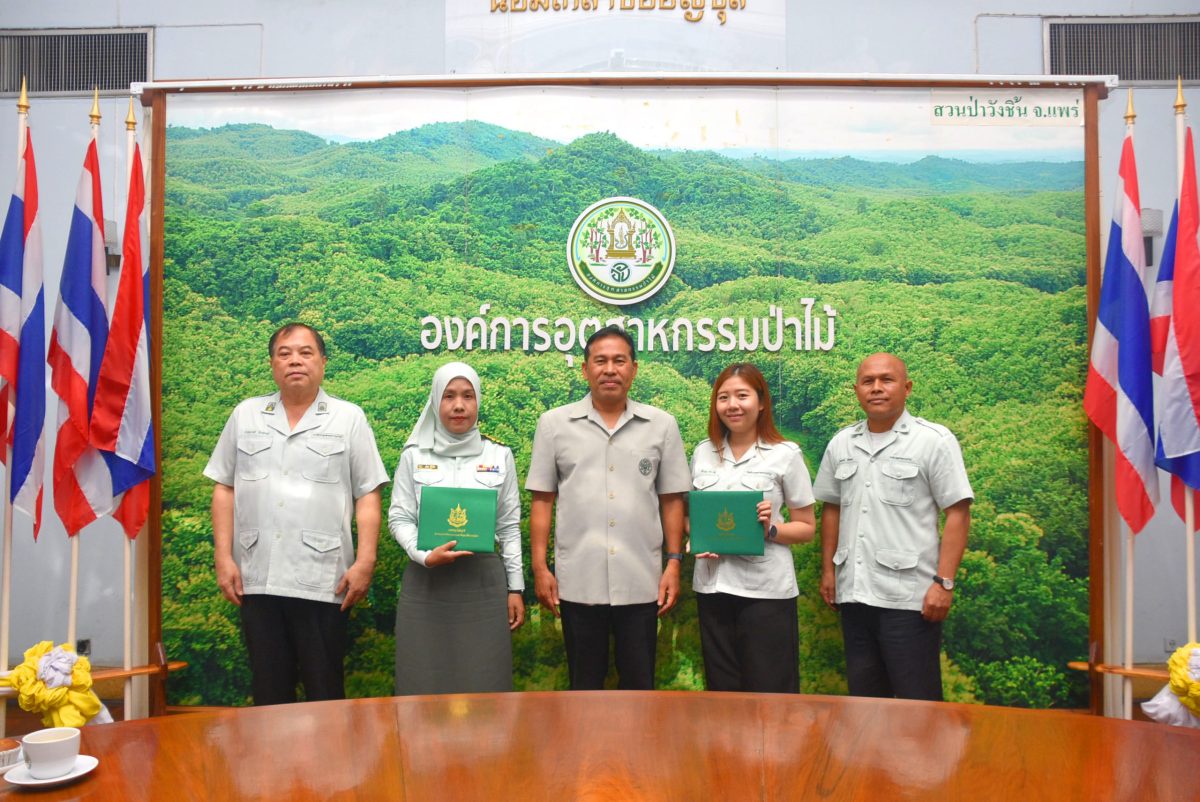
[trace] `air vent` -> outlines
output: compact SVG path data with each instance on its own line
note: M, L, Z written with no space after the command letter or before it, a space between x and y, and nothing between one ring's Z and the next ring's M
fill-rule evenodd
M72 95L91 94L94 86L103 94L123 94L128 92L131 83L149 81L151 72L151 29L126 29L0 31L0 94L13 95L19 93L22 77L26 76L30 95Z
M1200 81L1200 18L1190 17L1140 19L1120 18L1091 18L1046 20L1047 65L1049 74L1070 75L1118 75L1122 83L1174 83L1178 75L1185 81Z

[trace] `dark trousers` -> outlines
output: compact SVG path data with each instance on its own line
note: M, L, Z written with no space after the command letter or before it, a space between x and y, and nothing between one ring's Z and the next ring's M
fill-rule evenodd
M624 690L652 690L654 685L655 654L657 638L657 602L627 605L592 605L559 601L571 690L603 690L609 663L609 637L613 636L615 647L615 661L618 674L618 688Z
M313 701L345 698L343 668L347 645L349 612L342 612L338 604L264 594L247 594L242 598L241 617L252 676L252 690L255 706L296 702L296 682L303 684L306 700Z
M858 603L839 604L845 647L849 693L854 696L887 697L941 701L943 697L940 662L941 622L927 622L918 611L885 609Z
M697 593L700 633L707 689L712 691L799 693L799 644L796 599L757 599L723 593Z

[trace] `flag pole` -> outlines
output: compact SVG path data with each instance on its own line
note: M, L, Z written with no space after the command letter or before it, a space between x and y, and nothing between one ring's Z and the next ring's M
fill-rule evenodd
M1134 556L1134 534L1131 527L1126 524L1122 527L1125 532L1126 537L1124 627L1124 647L1123 666L1127 671L1133 668ZM1133 690L1132 677L1127 674L1123 679L1124 703L1123 717L1127 720L1132 720ZM1132 95L1132 88L1128 88L1127 107L1124 117L1127 125L1127 135L1132 143L1133 129L1136 117Z
M78 579L79 569L79 532L70 537L71 549L68 626L67 642L73 649L76 645L77 635ZM101 116L98 100L98 87L94 92L93 105L89 114L93 142L98 139Z
M12 502L12 474L13 456L11 444L6 444L6 476L5 480L3 534L0 580L2 587L0 591L0 670L7 672L9 667L11 600L13 507ZM18 115L18 133L17 162L19 166L24 156L29 106L26 81L23 75L21 90L17 103ZM15 415L14 394L9 392L5 421L12 421ZM6 733L6 711L7 703L0 703L0 737Z
M1195 546L1195 525L1194 490L1183 482L1184 491L1187 613L1188 642L1192 643L1197 641ZM1186 102L1183 97L1181 78L1177 77L1177 94L1174 105L1175 114L1177 181L1177 198L1181 198L1184 169L1184 156L1186 132Z
M123 667L128 672L132 667L131 595L131 567L133 556L133 541L122 531L124 561L123 604ZM125 122L127 133L127 178L131 183L134 164L133 154L135 146L137 121L135 116L133 98L130 96L128 112ZM124 680L123 715L124 720L129 720L133 694L133 678L128 676ZM131 266L123 263L120 270L131 269ZM141 265L136 265L139 275L141 270Z

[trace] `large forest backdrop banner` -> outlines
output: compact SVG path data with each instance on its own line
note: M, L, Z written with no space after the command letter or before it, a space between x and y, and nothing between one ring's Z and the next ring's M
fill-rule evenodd
M495 89L412 89L174 96L168 104L164 235L163 434L164 637L168 655L190 664L169 683L172 704L247 704L250 686L235 608L220 597L213 576L208 482L201 472L231 409L240 399L273 391L265 342L275 326L296 318L321 328L330 344L326 389L365 408L390 471L425 399L435 367L455 357L469 361L482 376L481 427L512 448L523 478L538 414L583 395L577 332L619 317L643 344L633 396L674 413L689 450L705 436L710 381L731 361L753 361L769 376L781 431L800 444L813 471L831 435L860 415L851 387L857 361L884 349L906 358L915 385L909 409L957 432L975 493L972 533L943 642L948 699L1036 707L1086 705L1086 684L1066 663L1087 657L1087 444L1080 407L1086 352L1084 176L1080 92L756 87L515 87ZM657 294L627 306L604 303L581 290L568 267L567 246L575 221L593 204L614 197L635 198L659 211L675 235L675 269ZM392 693L395 601L406 556L385 531L370 597L353 610L347 684L352 697ZM795 546L803 692L845 693L844 661L837 618L818 598L819 545ZM560 631L528 592L529 621L513 638L518 690L566 687ZM657 683L663 689L703 689L695 600L689 592L660 625ZM635 208L624 207L636 251L626 266L652 263L664 249L663 235ZM615 217L591 216L601 224L581 227L583 261L613 247Z

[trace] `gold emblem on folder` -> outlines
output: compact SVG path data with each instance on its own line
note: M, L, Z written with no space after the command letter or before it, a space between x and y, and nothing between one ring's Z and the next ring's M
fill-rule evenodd
M465 527L468 522L467 514L460 504L451 509L447 522L450 526L457 529Z
M734 529L736 525L734 515L726 509L718 515L716 523L717 530L725 531L730 531Z

